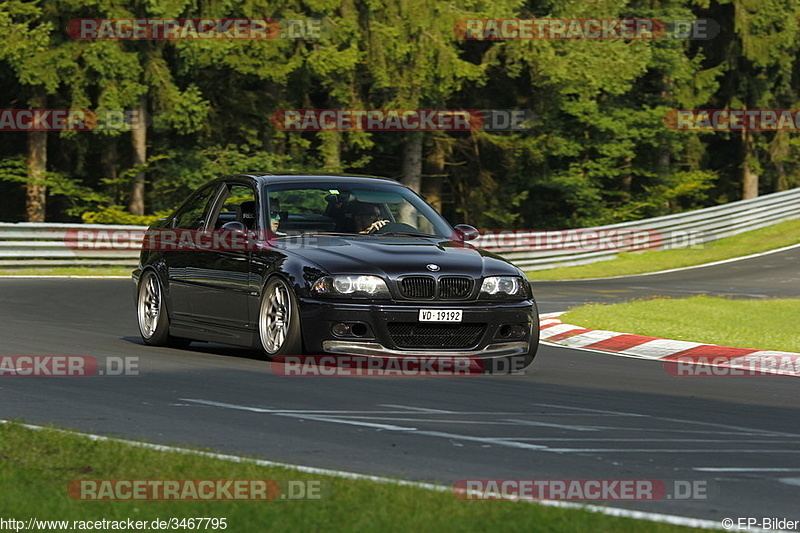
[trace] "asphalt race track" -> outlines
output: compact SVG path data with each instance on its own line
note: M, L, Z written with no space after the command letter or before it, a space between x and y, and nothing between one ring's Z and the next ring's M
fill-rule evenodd
M167 444L195 446L298 464L450 484L459 479L650 479L706 482L708 500L665 499L652 502L610 502L609 506L712 520L743 517L800 519L800 381L790 377L670 377L659 362L611 356L545 345L525 376L441 378L365 378L279 377L253 351L197 342L185 350L146 347L138 336L130 281L93 279L0 279L0 355L73 355L138 357L140 375L123 377L98 376L84 378L0 377L0 417ZM542 312L557 311L588 301L610 302L653 295L683 296L702 293L747 298L800 297L800 247L752 259L679 272L607 280L568 282L536 282L533 286Z

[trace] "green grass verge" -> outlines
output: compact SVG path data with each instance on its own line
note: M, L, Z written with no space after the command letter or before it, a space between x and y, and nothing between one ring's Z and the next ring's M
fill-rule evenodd
M621 252L616 259L578 266L525 272L530 280L556 280L609 277L645 273L697 265L763 252L800 243L800 218L760 229L721 239L705 244L703 249L677 249L660 251L628 252Z
M228 532L293 531L385 531L390 532L427 531L541 531L564 532L661 532L690 530L671 525L604 516L600 514L504 501L461 501L450 492L438 492L390 484L304 474L288 469L225 461L187 454L149 450L114 442L99 442L50 430L34 431L15 424L0 424L0 486L3 496L0 500L0 517L26 520L31 517L48 520L147 520L191 517L226 518ZM330 496L318 501L203 501L79 501L70 499L66 491L67 483L77 479L236 479L329 480Z
M33 267L11 268L0 268L0 276L17 275L24 275L29 276L33 275L52 276L123 276L130 277L134 267L119 267L115 266L103 267L83 267L77 266L75 267Z
M594 329L599 329L742 348L784 351L800 353L800 338L797 334L797 318L800 314L800 299L766 300L737 300L705 296L697 296L684 299L669 299L661 298L608 305L592 304L575 308L559 318L564 322Z

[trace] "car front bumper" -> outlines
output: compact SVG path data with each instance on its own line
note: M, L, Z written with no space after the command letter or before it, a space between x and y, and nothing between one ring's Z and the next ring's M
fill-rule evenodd
M538 342L538 318L533 301L507 302L472 301L454 302L399 302L395 301L384 303L369 302L359 303L310 299L301 299L299 306L305 347L311 353L324 353L386 357L423 356L474 357L484 359L523 355L534 352L536 347L530 344ZM462 309L462 324L473 324L481 327L481 333L475 337L475 341L461 346L433 345L419 347L404 345L391 330L391 325L403 324L413 328L416 324L451 324L443 323L419 322L419 309ZM336 324L359 324L364 326L363 335L337 335L333 330ZM514 326L521 326L525 333L517 336L504 335L505 331Z
M489 345L479 350L435 350L427 349L421 350L405 349L401 350L388 348L376 342L365 342L338 340L327 340L322 343L323 351L334 354L356 355L385 357L421 357L430 356L432 352L452 357L473 357L483 359L527 354L529 350L529 342L509 342Z

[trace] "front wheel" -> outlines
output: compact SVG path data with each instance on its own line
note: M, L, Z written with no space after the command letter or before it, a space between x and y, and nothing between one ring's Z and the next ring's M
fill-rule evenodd
M277 356L302 354L302 347L301 328L297 300L291 288L286 281L279 277L273 277L267 283L264 289L259 314L258 327L261 346L267 357L271 359Z

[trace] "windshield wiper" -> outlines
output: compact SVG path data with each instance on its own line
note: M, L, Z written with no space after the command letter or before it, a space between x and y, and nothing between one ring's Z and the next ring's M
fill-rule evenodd
M322 230L302 230L302 235L310 234L311 235L322 235L341 236L358 235L353 233L347 232L342 232Z
M421 232L382 232L380 233L374 233L370 235L375 235L382 236L380 235L389 236L407 236L424 237L445 238L438 235L429 234Z

